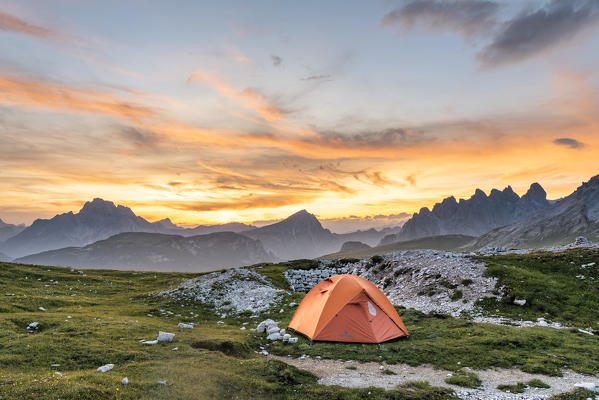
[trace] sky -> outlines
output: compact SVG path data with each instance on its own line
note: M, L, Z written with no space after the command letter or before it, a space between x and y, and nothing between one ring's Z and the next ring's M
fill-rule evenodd
M522 195L533 181L542 184L550 198L562 198L599 171L599 0L479 0L243 2L153 1L5 1L0 5L0 219L10 223L27 223L79 208L95 196L131 207L136 213L152 221L167 217L179 224L269 221L306 209L327 221L339 221L345 228L389 225L448 196L469 197L477 187L487 192L510 185Z

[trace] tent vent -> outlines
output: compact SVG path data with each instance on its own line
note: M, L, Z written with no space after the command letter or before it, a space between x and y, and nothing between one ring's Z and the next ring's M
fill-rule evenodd
M372 305L370 301L368 301L368 309L370 314L374 316L376 316L376 310L374 306Z

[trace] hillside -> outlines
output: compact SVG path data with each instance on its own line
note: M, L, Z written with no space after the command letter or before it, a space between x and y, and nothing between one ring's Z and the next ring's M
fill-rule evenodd
M0 219L0 242L4 241L18 234L24 230L26 228L25 225L15 225L6 223Z
M342 251L330 254L320 257L320 259L367 258L372 256L384 254L402 250L431 249L444 250L456 250L470 245L475 242L476 237L461 235L444 235L421 238L407 241L395 242L370 248L364 248L356 250L346 251Z
M152 233L122 233L84 247L73 247L49 251L23 257L14 261L29 264L72 266L86 268L108 268L163 271L188 271L199 272L224 268L236 267L274 260L273 255L267 252L260 242L232 232L221 232L212 234L187 237Z
M497 304L482 304L480 311L499 316L532 319L557 317L571 329L556 329L539 323L526 327L475 322L469 317L455 317L437 312L427 313L396 306L411 336L379 345L316 342L312 345L300 335L298 343L268 342L263 334L252 331L262 319L272 318L285 328L304 293L290 291L285 277L291 272L320 275L343 264L296 262L263 265L205 275L174 273L91 270L83 272L75 269L31 266L8 263L0 264L0 293L7 294L0 305L0 397L8 399L196 399L200 398L277 399L456 399L494 398L507 399L525 398L499 391L496 385L523 382L523 396L546 399L553 394L571 392L564 399L585 399L593 394L584 391L572 392L575 382L597 380L599 337L577 330L599 320L597 286L575 277L581 273L597 279L598 251L574 250L557 254L490 257L483 260L493 267L489 273L509 288ZM411 253L413 258L370 260L344 265L383 287L388 276L396 276L384 290L400 296L403 285L421 274L393 274L398 267L416 272L449 262L461 264L462 256L430 251ZM443 306L446 294L459 289L466 294L478 290L464 281L460 268L442 268L447 285L437 287L443 293L417 296ZM268 306L255 314L240 311L257 304L257 299L235 295L250 285L272 295L260 298ZM174 342L143 345L140 340L153 340L159 331L175 333ZM473 279L486 279L484 269L475 271L467 265ZM523 306L512 304L514 294L529 301ZM105 373L97 372L97 368L111 362L115 368ZM549 385L549 389L532 387L533 378ZM539 291L537 274L545 275L543 290ZM176 327L180 322L195 323L190 330ZM475 377L482 382L469 389L458 385L470 385ZM467 379L445 381L449 375ZM551 294L544 308L544 293ZM38 323L36 328L26 329L33 321ZM449 287L458 279L455 290ZM125 376L129 384L120 384Z

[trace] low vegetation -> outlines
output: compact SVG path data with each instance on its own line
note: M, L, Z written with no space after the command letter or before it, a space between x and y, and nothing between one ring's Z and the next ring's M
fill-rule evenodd
M522 382L517 382L519 383L511 384L501 384L497 386L497 389L507 392L512 393L522 393L526 390L527 386L526 384Z
M409 338L402 338L387 342L380 346L372 344L344 344L325 342L314 342L310 347L310 341L301 336L297 344L274 343L268 351L284 356L289 354L296 357L303 354L333 359L385 362L389 364L404 363L412 365L431 364L443 369L456 371L466 366L473 369L504 368L516 367L526 372L560 376L560 368L570 368L578 372L593 374L599 372L599 337L587 335L574 329L560 330L541 327L522 328L472 322L466 318L455 318L440 314L426 314L410 309L396 308L410 333ZM248 337L250 345L255 347L266 344L265 338L259 336ZM284 326L291 317L291 313L287 319L279 318Z
M454 373L449 377L445 379L446 383L469 388L478 388L482 383L481 379L473 372L459 370Z
M572 325L599 330L599 284L599 254L597 250L575 249L560 253L540 253L525 255L511 254L477 258L488 264L486 275L498 278L498 287L503 287L506 295L500 300L488 298L480 302L481 308L492 314L497 314L515 319L535 320L540 317ZM527 300L523 307L513 303L515 299Z

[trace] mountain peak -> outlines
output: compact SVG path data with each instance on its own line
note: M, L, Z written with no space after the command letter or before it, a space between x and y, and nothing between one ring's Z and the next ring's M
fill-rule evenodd
M546 193L545 191L540 184L535 182L530 187L526 193L522 198L540 200L545 200L546 198Z
M100 198L95 198L91 201L86 202L82 208L81 208L80 212L87 212L99 210L113 209L117 207L115 205L113 202L104 200Z
M478 188L475 191L474 196L473 194L472 198L485 198L487 197L486 193L482 190Z

